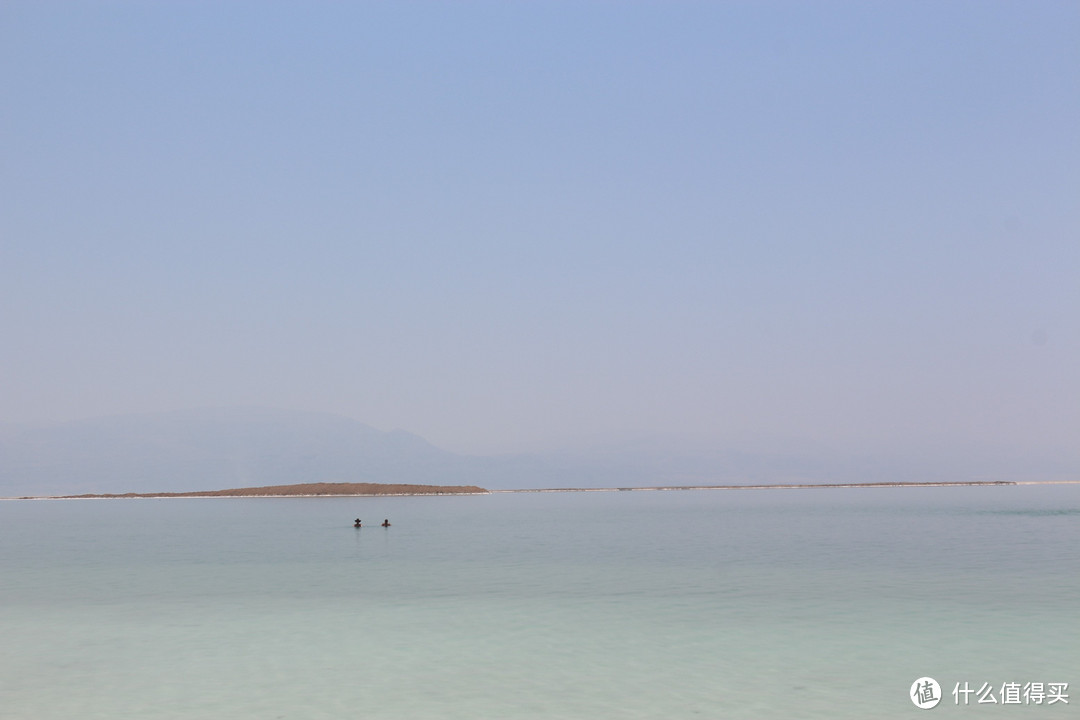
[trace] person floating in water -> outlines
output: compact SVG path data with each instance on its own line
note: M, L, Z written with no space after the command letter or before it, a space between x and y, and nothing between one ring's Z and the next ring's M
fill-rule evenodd
M384 521L381 526L385 528L388 527L390 527L391 524L389 523L388 519L384 519Z
M354 522L354 527L358 528L362 527L361 519L357 518L356 518Z

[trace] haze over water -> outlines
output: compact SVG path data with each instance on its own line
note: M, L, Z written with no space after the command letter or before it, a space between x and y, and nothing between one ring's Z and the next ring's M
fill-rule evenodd
M5 0L0 17L0 494L191 489L349 480L479 484L488 487L1080 478L1080 4L1073 2L401 2L57 3ZM502 495L460 498L0 502L0 716L17 720L233 718L892 718L916 712L907 690L922 675L941 681L948 715L953 684L1077 681L1077 486L987 488ZM970 714L1066 717L1078 702L1032 707L968 707ZM354 516L392 528L351 528Z
M426 498L29 501L0 502L0 683L0 703L13 720L65 718L327 718L351 715L380 718L691 718L695 717L816 718L906 717L917 711L906 695L916 677L935 676L948 695L935 713L960 713L948 694L956 682L1075 682L1080 656L1075 598L1080 596L1080 486L526 494ZM1065 718L1075 705L1008 707L1018 717ZM356 530L350 524L358 514L371 526Z

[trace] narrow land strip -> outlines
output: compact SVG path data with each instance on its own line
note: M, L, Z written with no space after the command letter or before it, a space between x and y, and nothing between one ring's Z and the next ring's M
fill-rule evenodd
M1053 481L960 481L839 483L759 484L735 485L698 485L588 488L555 488L496 490L488 491L495 493L584 492L653 491L692 490L747 490L857 488L901 488L924 487L967 487L990 486L1047 485L1080 484L1080 480L1055 480Z
M1045 480L1041 481L955 481L919 482L820 483L753 484L739 485L695 485L628 487L601 487L597 488L575 487L489 490L478 486L455 486L367 483L313 483L229 489L210 491L104 494L88 494L53 496L26 496L0 499L133 499L250 497L273 498L296 497L354 497L463 495L519 493L624 492L637 491L746 490L872 488L966 487L1036 485L1067 485L1080 484L1080 480Z
M367 483L305 483L299 484L228 489L212 491L69 495L65 496L49 496L53 499L113 499L136 498L201 498L224 497L310 497L335 496L431 495L486 494L488 490L475 486L451 486Z

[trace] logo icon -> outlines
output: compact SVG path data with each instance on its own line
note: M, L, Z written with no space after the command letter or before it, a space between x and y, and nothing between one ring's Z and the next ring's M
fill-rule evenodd
M923 677L916 680L911 686L909 695L915 706L921 709L931 709L937 706L941 699L941 689L939 683L931 677Z

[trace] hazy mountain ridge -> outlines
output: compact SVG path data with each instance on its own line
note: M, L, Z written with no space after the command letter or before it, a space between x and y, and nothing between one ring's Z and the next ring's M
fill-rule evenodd
M289 484L301 482L374 482L436 484L455 469L459 456L440 450L418 436L399 430L384 432L354 420L330 414L251 408L228 408L99 418L43 427L0 427L0 495L92 492L183 491L266 484Z
M579 451L482 457L461 455L437 448L419 436L402 430L380 431L356 420L331 414L259 408L219 408L97 418L41 427L14 426L0 427L0 496L149 492L185 492L240 487L322 482L361 482L448 485L477 485L493 488L636 486L646 485L807 480L802 476L777 467L777 460L721 460L713 453L696 453L635 442L626 446Z
M0 426L0 496L181 492L302 483L378 483L432 485L476 485L493 489L678 485L1077 479L1076 464L1067 459L1010 457L968 453L856 453L789 440L755 444L746 439L721 446L712 442L650 436L570 451L482 457L461 455L437 448L419 436L402 430L382 431L355 420L333 414L254 408L222 408L99 418L46 426Z

